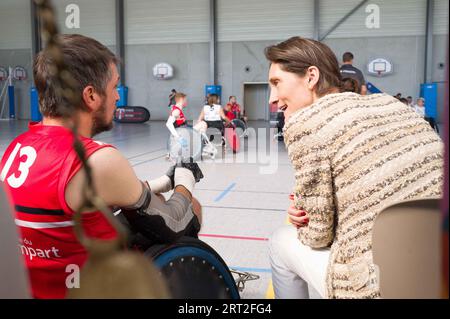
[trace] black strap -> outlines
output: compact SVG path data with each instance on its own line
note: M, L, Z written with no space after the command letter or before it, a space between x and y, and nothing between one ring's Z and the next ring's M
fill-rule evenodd
M18 212L29 214L42 215L47 215L60 216L65 215L65 211L58 209L52 209L36 208L23 206L19 205L15 205L15 210Z

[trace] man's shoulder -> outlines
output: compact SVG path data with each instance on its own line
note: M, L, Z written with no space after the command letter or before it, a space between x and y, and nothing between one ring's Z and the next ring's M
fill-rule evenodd
M357 71L358 70L354 68L350 65L342 65L340 68L340 73L343 74L348 74L350 77L355 75L358 74Z
M23 138L22 136L27 133L22 133L22 134L16 137L6 148L3 154L0 159L0 167L1 169L3 165L7 160L7 159L12 152L13 152L13 148L15 148L17 144L17 143L21 143Z
M95 150L92 154L88 155L88 161L92 168L98 171L105 172L109 172L114 174L118 173L117 169L120 169L125 163L129 163L128 161L120 151L115 148L111 147L103 147Z
M49 140L51 140L52 150L61 155L61 151L66 148L68 149L72 144L72 140L68 140L65 135L51 135L47 134L41 135L35 132L29 130L22 133L16 137L10 142L3 155L3 158L12 152L19 145L21 147L32 146L36 151L41 150L46 151L49 144Z
M342 65L340 69L341 74L345 75L348 77L350 77L356 79L363 85L365 84L365 82L364 75L362 71L356 67L352 65L346 64L347 65Z
M361 70L359 68L355 67L354 68L354 69L357 73L362 75L363 74Z
M116 153L120 154L118 150L112 145L104 142L93 139L94 138L81 137L80 140L83 145L84 149L85 156L89 162L93 159L101 158L104 162L110 160L114 157ZM73 155L76 149L73 149ZM75 157L78 158L78 156Z
M353 65L349 64L345 64L341 66L340 69L341 70L351 70L359 72L361 72L359 68L358 68Z
M342 64L340 67L341 70L346 69L350 69L354 66L353 65L349 64Z

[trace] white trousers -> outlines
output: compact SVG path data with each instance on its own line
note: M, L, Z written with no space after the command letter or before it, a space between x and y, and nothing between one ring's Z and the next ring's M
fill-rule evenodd
M280 228L273 233L269 242L271 269L272 267L272 278L275 298L286 299L326 298L326 274L330 252L330 248L317 249L313 249L308 246L303 245L297 237L297 229L292 225L288 225Z

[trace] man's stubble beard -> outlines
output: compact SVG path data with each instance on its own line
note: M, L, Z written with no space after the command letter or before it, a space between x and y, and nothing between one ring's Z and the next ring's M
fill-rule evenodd
M113 120L111 120L108 124L107 122L106 115L106 111L107 109L105 104L103 103L101 107L94 113L93 124L92 132L92 136L94 136L103 132L111 130L113 127Z

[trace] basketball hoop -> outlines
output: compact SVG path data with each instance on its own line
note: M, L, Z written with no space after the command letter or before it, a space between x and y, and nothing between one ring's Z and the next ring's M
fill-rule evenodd
M391 62L383 58L379 58L373 60L369 62L367 70L369 74L370 74L377 77L383 77L392 73L393 73L393 67Z
M158 63L160 64L156 64L153 69L153 74L156 79L161 80L169 79L173 77L173 67L167 63Z
M16 66L13 70L13 76L14 80L21 81L26 79L27 78L27 74L26 69L20 66Z
M6 81L8 78L8 73L6 69L2 67L0 67L0 82L2 81Z

